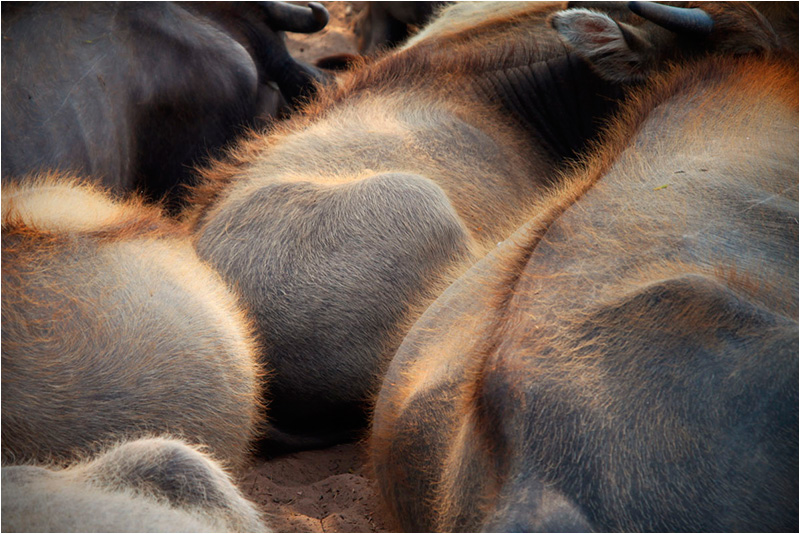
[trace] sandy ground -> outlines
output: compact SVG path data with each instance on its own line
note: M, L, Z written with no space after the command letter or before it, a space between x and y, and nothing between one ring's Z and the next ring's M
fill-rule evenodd
M328 9L330 16L330 21L324 29L314 34L307 34L287 33L287 47L294 58L313 64L316 60L327 56L344 53L357 54L356 40L353 30L353 25L358 14L364 7L362 2L320 2Z
M365 465L365 452L361 444L345 444L326 449L290 454L266 460L256 460L254 466L242 480L241 489L264 510L267 523L277 532L386 532L387 528L380 510L375 483L368 475ZM323 2L332 17L326 28L314 35L287 34L287 43L292 56L312 64L320 58L341 53L356 53L356 44L352 29L354 18L363 7L349 2Z
M245 493L264 510L267 523L275 530L281 532L388 532L381 512L374 481L367 476L363 458L363 450L359 444L346 444L320 450L289 454L266 461L258 461L253 469L242 481L241 486Z

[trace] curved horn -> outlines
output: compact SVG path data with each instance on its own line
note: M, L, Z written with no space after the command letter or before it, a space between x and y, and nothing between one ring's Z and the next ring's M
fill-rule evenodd
M301 33L314 33L324 28L329 20L329 14L325 7L316 2L309 2L307 8L283 2L271 1L258 2L268 19L268 23L274 30Z
M698 8L686 8L676 7L645 1L630 1L627 6L634 13L672 32L682 34L707 35L713 30L714 22L710 15Z

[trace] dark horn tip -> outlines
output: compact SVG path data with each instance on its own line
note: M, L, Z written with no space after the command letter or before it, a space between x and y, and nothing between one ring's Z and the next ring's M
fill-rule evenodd
M630 11L664 28L677 33L684 33L700 35L707 35L714 29L714 22L709 14L699 8L687 8L675 7L654 2L632 0L627 3Z
M315 2L309 2L307 5L312 11L313 16L318 26L317 31L321 30L326 26L329 21L329 14L326 8L322 4Z

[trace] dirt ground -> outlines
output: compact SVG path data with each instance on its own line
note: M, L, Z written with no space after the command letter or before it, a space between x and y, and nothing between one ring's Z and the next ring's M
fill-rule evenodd
M387 527L380 511L375 482L368 477L364 460L365 452L361 444L345 444L326 449L289 454L268 460L257 460L252 469L243 479L241 486L245 493L263 509L268 525L278 532L387 532ZM364 7L355 2L321 2L329 11L331 18L326 28L315 34L287 34L287 43L292 56L312 64L320 58L341 53L356 53L356 43L352 28L356 15Z
M345 444L326 449L289 454L266 461L260 460L240 484L245 493L264 510L266 523L278 532L388 532L378 500L375 482L366 475L363 456L363 448L357 444Z
M344 53L357 54L356 39L352 29L358 13L364 8L363 2L319 2L326 7L330 15L330 20L326 27L319 32L312 34L287 33L287 47L294 58L313 64L316 60L327 56Z

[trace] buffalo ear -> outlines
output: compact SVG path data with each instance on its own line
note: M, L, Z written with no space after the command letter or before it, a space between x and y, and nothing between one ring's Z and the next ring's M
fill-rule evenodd
M576 53L587 61L602 78L614 82L635 82L643 80L652 66L655 52L653 44L645 33L634 27L624 23L615 21L605 14L585 9L569 9L553 14L550 18L550 23L564 43Z

